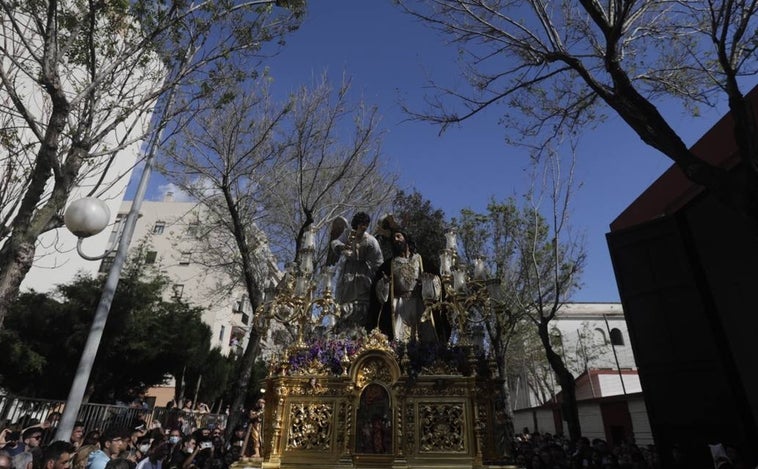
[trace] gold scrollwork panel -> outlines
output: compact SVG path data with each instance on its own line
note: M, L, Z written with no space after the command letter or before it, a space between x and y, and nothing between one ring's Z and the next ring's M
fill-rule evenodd
M418 404L418 418L417 422L418 430L418 453L467 453L466 416L466 407L464 401L458 402L423 402Z
M334 406L333 402L290 402L288 412L287 437L285 451L306 451L331 452L333 443L333 426Z

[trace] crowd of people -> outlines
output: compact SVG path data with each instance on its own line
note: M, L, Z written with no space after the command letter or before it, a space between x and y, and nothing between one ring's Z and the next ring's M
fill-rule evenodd
M599 439L590 440L585 437L579 439L575 444L562 436L536 432L530 433L526 427L516 438L515 447L515 462L518 467L529 469L609 469L613 468L634 469L653 469L661 467L655 450L652 446L641 447L631 442L623 442L619 445L611 446L605 440Z
M668 463L663 463L654 445L639 446L633 441L623 441L619 444L612 445L600 438L590 439L583 436L574 443L560 435L542 434L538 432L530 433L527 427L516 438L514 444L514 463L521 469L655 469L663 467L678 469L690 469L703 466L692 464L678 448L674 448ZM717 444L710 447L714 469L749 469L734 446Z
M242 457L260 457L263 401L259 400L243 425L236 426L228 436L223 426L211 425L196 428L175 424L165 427L155 420L148 426L144 420L137 419L125 427L111 426L103 430L95 429L86 429L83 422L76 422L69 440L53 441L46 445L42 442L52 440L56 428L48 421L21 429L12 424L0 431L0 469L225 469Z

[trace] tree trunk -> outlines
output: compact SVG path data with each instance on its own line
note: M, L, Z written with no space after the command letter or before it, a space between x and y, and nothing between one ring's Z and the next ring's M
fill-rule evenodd
M513 455L513 445L515 436L514 423L514 416L510 396L510 392L508 384L505 360L505 352L498 348L496 355L496 360L499 374L502 381L501 390L502 394L503 414L505 418L504 427L504 436L503 434L504 444L505 456L509 457Z
M14 233L6 242L0 250L0 329L2 329L4 319L12 302L16 299L22 282L25 276L31 267L34 258L36 238L33 234L26 234L23 239L19 239L21 236Z
M550 342L550 337L548 329L549 321L543 320L538 327L539 335L546 353L547 359L553 371L556 373L562 393L562 404L561 402L563 417L567 422L570 441L577 441L581 436L581 425L579 420L578 409L576 399L575 380L573 375L565 365L561 357L554 351Z
M257 280L255 275L251 257L252 251L247 241L246 231L239 214L236 203L229 189L225 186L224 194L226 203L233 223L233 232L237 246L241 256L245 285L253 311L250 320L250 335L243 355L237 387L230 411L230 417L227 428L232 430L227 433L227 442L230 441L234 429L244 415L244 406L250 380L256 360L259 354L260 344L260 338L258 330L254 324L256 312L262 301L262 289Z
M227 426L227 440L233 435L233 429L245 419L244 406L250 381L256 360L258 356L260 347L260 338L257 329L251 326L251 333L241 361L240 374L238 379L233 401L231 407L229 419Z

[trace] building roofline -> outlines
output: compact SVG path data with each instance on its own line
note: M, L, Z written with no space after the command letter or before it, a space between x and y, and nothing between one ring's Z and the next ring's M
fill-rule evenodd
M610 225L610 231L619 231L648 221L675 213L702 192L704 188L688 179L677 165L672 165L634 200ZM732 113L727 113L718 120L690 149L693 153L707 162L722 168L729 169L737 165L739 161L738 148L734 138ZM746 100L752 103L754 108L758 108L758 85L747 93Z

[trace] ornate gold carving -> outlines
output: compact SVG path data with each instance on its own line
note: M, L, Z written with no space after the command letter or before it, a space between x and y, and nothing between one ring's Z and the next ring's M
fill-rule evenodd
M325 366L325 365L318 360L314 358L309 362L302 366L295 369L290 368L289 373L292 376L315 375L327 375L331 373Z
M314 396L335 395L337 390L329 386L322 385L320 381L314 377L310 379L308 383L294 384L289 387L289 395L296 396Z
M426 403L419 405L419 429L420 433L419 452L465 452L464 417L464 403Z
M467 389L462 387L448 387L442 390L431 386L426 386L422 387L415 387L408 390L407 395L410 396L415 396L448 397L459 397L467 395Z
M430 366L426 367L422 367L420 374L431 375L453 375L462 376L462 373L453 365L442 360L438 359Z
M376 381L386 383L388 384L392 382L392 378L391 373L385 361L378 358L371 358L362 363L361 367L358 372L356 383L359 388L361 388L370 382Z
M316 404L312 403L293 403L290 407L289 431L287 437L287 450L307 450L330 451L331 441L333 406L329 403Z
M414 454L415 438L415 404L409 404L406 406L405 421L402 427L406 429L402 436L405 441L406 454Z
M359 353L371 350L378 350L387 352L396 358L396 354L394 350L390 345L387 337L377 328L369 333L364 340L359 352Z

